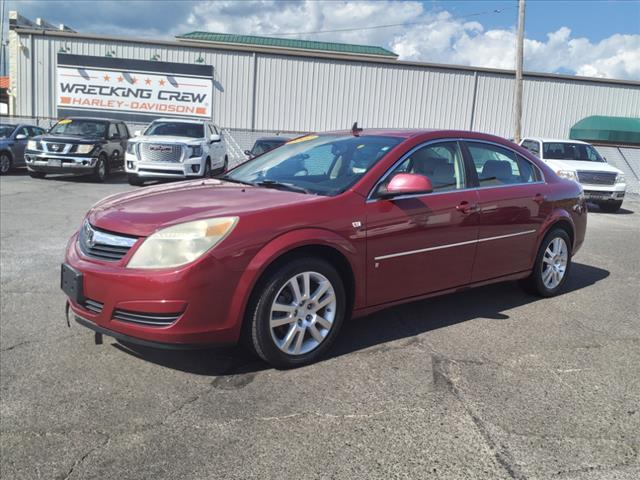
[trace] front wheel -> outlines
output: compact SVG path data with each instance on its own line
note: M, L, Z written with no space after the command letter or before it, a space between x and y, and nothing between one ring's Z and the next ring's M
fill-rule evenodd
M134 174L128 174L127 179L128 179L128 183L133 186L143 186L144 184L144 180L139 177L138 175Z
M8 173L10 170L12 165L12 161L10 156L7 152L4 152L0 153L0 175L4 175Z
M543 297L551 297L557 295L561 290L567 279L571 265L570 238L566 231L560 228L555 228L546 235L539 249L532 273L524 282L525 288L530 291Z
M228 156L225 155L224 159L223 166L216 170L215 175L221 175L225 174L228 170Z
M104 182L106 180L108 172L107 160L105 155L101 155L98 159L92 175L93 180L100 183Z
M246 334L249 346L265 361L278 368L290 368L304 365L314 362L326 352L334 341L344 320L346 309L346 296L343 281L334 267L324 260L315 258L300 258L287 263L273 272L257 286L247 312Z
M604 202L600 204L599 205L602 211L609 213L614 213L618 211L621 207L622 203L622 201L613 201L611 202Z

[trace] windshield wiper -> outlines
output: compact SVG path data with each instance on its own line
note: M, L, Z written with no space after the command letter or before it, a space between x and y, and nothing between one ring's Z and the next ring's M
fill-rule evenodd
M274 180L262 180L264 181L257 182L253 185L264 187L267 188L282 189L294 192L309 194L311 193L310 191L301 187L296 186L292 184L279 182Z
M220 180L246 185L255 186L255 184L251 182L236 179L232 178L227 175L222 175L224 176L216 177L216 178Z

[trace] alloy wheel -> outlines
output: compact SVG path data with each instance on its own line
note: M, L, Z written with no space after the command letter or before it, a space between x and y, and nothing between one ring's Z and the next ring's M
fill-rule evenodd
M336 293L332 284L325 276L317 272L305 271L292 277L280 288L271 306L269 326L274 343L281 351L289 355L303 355L317 348L326 339L334 324L337 306Z
M553 290L560 284L566 273L568 260L568 250L567 245L564 239L556 236L548 245L544 252L542 264L542 281L547 289Z
M10 170L11 164L11 160L9 156L5 153L3 153L0 157L0 174L6 174Z

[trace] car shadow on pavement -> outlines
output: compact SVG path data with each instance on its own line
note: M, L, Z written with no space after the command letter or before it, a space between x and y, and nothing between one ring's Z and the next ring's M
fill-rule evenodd
M523 305L534 303L543 299L523 291L516 282L505 282L388 308L368 316L351 320L345 323L334 345L326 358L333 358L390 342L476 319L505 320L511 318L504 312ZM221 347L189 351L172 351L149 348L117 341L113 346L124 352L144 360L173 369L206 376L246 376L271 367L240 347ZM609 276L609 271L596 267L573 262L572 270L562 295L593 285Z
M619 215L634 214L635 212L624 207L625 206L621 207L618 211L614 212L607 212L603 210L596 204L588 203L588 209L589 213L606 214L615 215Z
M99 183L94 181L89 174L49 174L45 179L36 179L33 181L43 182L52 181L78 183L93 183L97 185L102 184L128 184L125 172L120 171L109 174L103 183Z

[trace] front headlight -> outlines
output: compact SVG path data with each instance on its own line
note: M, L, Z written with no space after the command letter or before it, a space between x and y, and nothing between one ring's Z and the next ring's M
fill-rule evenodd
M126 153L131 154L133 155L135 152L135 143L128 142L126 148Z
M571 180L578 182L578 178L576 173L575 171L567 170L559 170L556 172L558 176Z
M189 156L190 158L197 157L201 157L203 151L202 146L190 146L189 149Z
M38 150L37 146L37 142L34 140L29 140L27 143L27 149L30 150Z
M95 147L95 145L91 144L78 144L76 152L79 154L89 154Z
M238 217L222 217L188 222L172 226L158 231L145 239L128 263L127 268L167 268L181 266L197 259L224 239L234 228L238 221Z
M622 173L618 173L616 177L615 182L617 184L626 183L625 175Z

